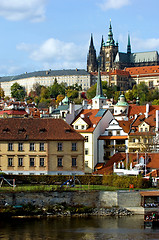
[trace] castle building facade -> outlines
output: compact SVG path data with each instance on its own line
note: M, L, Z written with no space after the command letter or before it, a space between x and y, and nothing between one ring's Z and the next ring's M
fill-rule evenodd
M142 52L132 53L131 50L130 35L128 35L127 53L119 52L119 46L117 41L116 44L113 35L112 26L110 21L109 31L108 34L108 38L106 42L105 43L102 35L102 39L101 44L99 55L101 63L101 72L108 72L112 70L113 69L124 69L125 67L129 68L131 67L135 67L152 66L159 65L159 56L157 51ZM97 70L97 61L96 52L93 41L93 37L91 34L91 39L89 48L89 52L87 58L87 71L90 72L96 72Z

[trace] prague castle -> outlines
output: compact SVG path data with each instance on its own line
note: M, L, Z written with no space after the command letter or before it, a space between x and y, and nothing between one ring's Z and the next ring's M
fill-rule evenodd
M110 70L117 69L122 69L126 68L135 67L152 66L159 65L159 56L157 51L142 52L134 53L131 52L130 36L128 34L127 53L119 52L119 48L118 43L117 41L116 44L113 38L113 33L111 24L111 20L110 23L107 42L104 42L103 36L102 38L100 50L99 55L101 63L101 71L104 72L109 72ZM91 34L91 38L87 60L87 71L90 72L96 72L98 63L97 59L96 52L93 41L93 37Z

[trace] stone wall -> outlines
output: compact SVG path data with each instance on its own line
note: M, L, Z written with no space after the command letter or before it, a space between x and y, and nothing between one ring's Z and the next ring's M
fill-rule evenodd
M141 201L140 193L139 192L119 191L109 192L111 191L95 191L87 192L81 191L79 192L53 192L31 193L27 192L15 193L1 193L0 196L0 203L5 202L6 202L10 205L22 205L30 203L31 204L41 206L46 206L50 205L66 203L68 205L74 206L75 205L82 205L90 207L121 207L125 208L130 207L140 207Z

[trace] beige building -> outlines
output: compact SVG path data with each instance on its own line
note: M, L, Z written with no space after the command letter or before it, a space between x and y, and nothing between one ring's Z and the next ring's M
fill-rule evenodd
M65 175L80 174L84 174L84 138L71 127L66 122L61 119L14 119L0 119L0 165L1 171L7 174L12 174L41 175L48 174L53 175L60 174Z

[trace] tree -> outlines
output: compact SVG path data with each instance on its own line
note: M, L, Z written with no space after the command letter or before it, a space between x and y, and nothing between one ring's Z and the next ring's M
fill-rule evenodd
M50 96L53 98L58 98L56 97L60 94L65 95L65 86L66 88L65 84L61 83L62 84L58 84L57 80L55 79L54 83L52 83L54 84L50 86L49 89Z
M34 91L36 96L40 96L42 85L38 84L40 83L35 83L33 86L33 93Z
M24 100L24 98L26 95L26 93L24 87L23 87L16 82L17 83L14 83L11 87L11 95L12 97L17 99L18 100Z
M4 91L0 86L0 98L4 98Z
M67 92L67 97L71 99L77 98L78 96L78 92L79 91L75 90L68 89Z
M93 85L87 90L87 91L86 95L88 99L91 99L95 97L96 93L96 88L97 84Z

